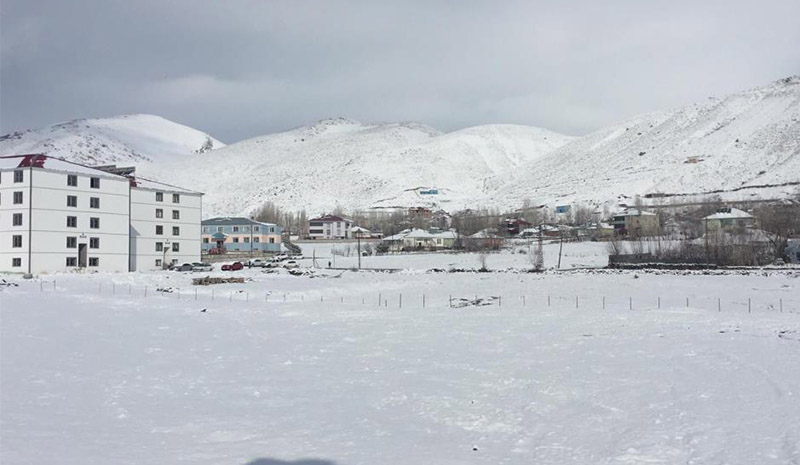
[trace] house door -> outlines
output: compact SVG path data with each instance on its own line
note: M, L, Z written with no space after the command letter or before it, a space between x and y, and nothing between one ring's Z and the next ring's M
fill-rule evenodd
M78 266L82 268L87 266L87 243L83 243L78 245L79 248L78 253L79 253L78 260Z

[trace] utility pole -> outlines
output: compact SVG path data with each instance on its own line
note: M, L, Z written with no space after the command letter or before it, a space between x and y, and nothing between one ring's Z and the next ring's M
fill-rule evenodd
M562 231L560 227L560 238L559 255L557 268L560 270L563 245L563 229Z
M361 232L359 229L356 233L357 241L358 247L357 245L358 251L358 268L360 271L361 267L361 248L360 246Z

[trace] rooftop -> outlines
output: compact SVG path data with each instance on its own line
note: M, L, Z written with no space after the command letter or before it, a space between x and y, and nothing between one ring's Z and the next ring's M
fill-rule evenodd
M731 207L719 208L714 214L705 217L704 220L723 219L745 219L754 218L751 214L739 209Z
M273 223L269 223L259 222L243 217L219 217L215 218L207 219L201 222L202 226L230 226L253 225L258 225L277 226Z
M73 173L120 178L125 178L119 175L91 167L68 161L60 158L39 154L23 154L19 155L0 156L0 169L5 169L26 168L31 167Z

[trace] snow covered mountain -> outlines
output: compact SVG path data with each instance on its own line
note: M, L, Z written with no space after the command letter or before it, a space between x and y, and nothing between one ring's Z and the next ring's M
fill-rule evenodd
M306 209L312 215L340 206L349 209L429 206L449 210L480 207L519 208L526 199L537 204L591 203L595 205L629 203L635 195L686 199L690 195L716 193L725 199L784 198L800 190L800 77L795 76L750 90L673 110L639 116L577 139L539 128L516 125L484 125L448 133L414 122L368 124L342 118L330 119L284 132L257 137L226 146L206 134L156 116L134 115L63 123L38 130L13 133L0 138L0 154L41 152L88 164L136 164L140 175L205 192L204 216L249 214L268 200L288 210Z
M725 199L783 198L797 191L800 183L800 76L793 76L765 86L671 111L643 115L581 137L540 159L529 162L514 172L514 178L493 195L496 202L518 206L525 197L536 203L548 204L580 202L607 203L637 195L679 194L678 198L691 194L716 192Z
M52 125L41 129L14 132L0 137L0 155L39 153L65 158L80 163L95 165L114 163L123 164L138 164L150 162L160 162L167 159L199 153L226 146L219 141L204 133L153 115L136 114L98 119L80 119Z
M174 160L141 167L140 173L161 179L166 171L171 175L170 182L190 186L206 193L204 200L204 214L247 214L268 200L289 209L306 209L311 213L320 213L340 205L348 209L374 207L429 205L447 208L462 208L496 189L510 172L522 164L536 159L568 142L570 137L537 128L511 125L478 126L447 134L418 123L366 124L338 117L281 133L253 138L195 157L193 165L185 166Z

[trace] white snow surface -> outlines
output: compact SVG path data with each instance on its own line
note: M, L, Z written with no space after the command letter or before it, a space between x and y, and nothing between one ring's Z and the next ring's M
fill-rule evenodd
M756 198L784 198L797 193L800 182L800 75L722 98L715 98L675 110L643 115L584 136L550 153L547 157L527 164L514 171L514 178L495 193L493 198L512 203L528 198L537 203L615 203L619 197L652 194L701 194L719 190L722 199L745 200ZM746 189L747 186L779 185L792 182L790 186ZM698 163L685 163L694 156Z
M619 464L664 463L788 464L800 461L800 371L800 296L797 271L695 274L588 271L529 273L387 273L316 270L315 277L247 270L234 274L248 278L247 283L193 288L190 273L64 274L42 276L43 281L2 276L20 287L0 287L0 462L6 464L306 464ZM489 305L468 304L476 298Z
M0 137L0 155L10 155L38 153L67 159L74 162L90 165L115 164L131 164L136 165L178 159L186 163L186 157L197 154L208 143L212 149L224 147L223 143L202 132L155 115L134 114L107 118L74 120L35 130L17 131Z
M168 172L178 185L191 185L206 193L203 212L210 216L221 214L248 214L268 200L287 208L298 210L304 208L314 215L328 211L340 205L350 209L376 207L429 206L449 209L463 207L471 199L482 198L522 163L536 159L568 142L572 138L542 129L513 125L485 125L445 134L433 128L417 123L366 124L343 118L335 118L281 133L253 138L199 156L193 165L181 165L179 160L165 164L142 167L142 172L157 178ZM419 189L438 189L438 195L420 195Z

